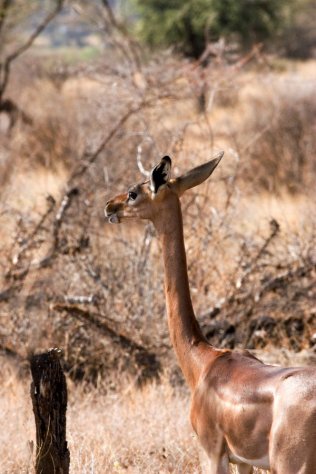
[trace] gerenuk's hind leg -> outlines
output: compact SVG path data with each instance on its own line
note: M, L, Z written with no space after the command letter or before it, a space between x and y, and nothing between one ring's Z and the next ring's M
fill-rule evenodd
M216 433L216 437L213 432L212 435L209 431L208 435L201 437L199 437L200 441L206 452L209 460L208 471L209 474L229 474L229 461L228 456L226 452L224 440L221 434Z

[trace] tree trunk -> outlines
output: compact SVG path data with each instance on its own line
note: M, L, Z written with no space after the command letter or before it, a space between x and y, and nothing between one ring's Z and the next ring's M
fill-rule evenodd
M61 367L57 349L49 352L32 356L30 363L32 376L31 395L36 426L36 459L35 470L36 474L69 474L70 456L66 439L66 420L67 398L67 389L65 376Z

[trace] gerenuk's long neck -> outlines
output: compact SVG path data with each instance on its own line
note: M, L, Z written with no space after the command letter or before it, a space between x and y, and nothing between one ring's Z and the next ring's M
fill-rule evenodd
M195 387L202 369L210 355L212 349L203 336L198 323L195 317L190 294L183 234L182 214L179 199L175 197L172 201L167 213L167 218L162 216L155 219L154 223L160 237L162 243L165 278L165 291L170 337L184 376L191 388Z

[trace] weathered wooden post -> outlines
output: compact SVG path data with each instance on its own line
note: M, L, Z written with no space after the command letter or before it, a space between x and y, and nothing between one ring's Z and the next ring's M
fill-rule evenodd
M36 474L69 474L70 456L66 439L66 425L67 391L66 380L59 359L59 350L53 349L48 352L32 356L30 361L32 378L31 389L31 395L36 426L36 457L35 470Z

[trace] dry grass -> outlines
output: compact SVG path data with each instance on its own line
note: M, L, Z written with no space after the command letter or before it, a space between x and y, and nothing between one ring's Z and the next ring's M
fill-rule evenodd
M140 390L136 388L134 382L120 382L120 390L115 392L102 384L97 388L85 385L76 386L70 382L68 412L68 439L71 456L71 473L81 474L88 473L95 474L124 472L135 473L188 473L199 472L198 444L191 431L188 420L188 406L189 398L186 391L172 388L169 383L147 385ZM0 402L0 422L7 428L1 431L1 474L27 473L32 472L33 459L32 454L32 444L34 440L33 418L29 394L29 387L26 380L21 380L16 371L2 358L2 366Z
M200 448L198 441L191 428L188 420L189 404L189 393L184 389L172 388L167 380L159 384L150 384L140 389L136 389L134 382L120 381L120 391L114 391L101 384L97 389L85 384L77 386L68 381L69 390L67 438L71 457L70 474L111 474L120 473L143 474L196 474L204 472L205 457ZM0 401L0 423L5 428L1 430L0 452L1 460L0 474L29 474L33 472L34 456L34 421L29 394L29 380L18 376L16 369L1 357L2 367Z

